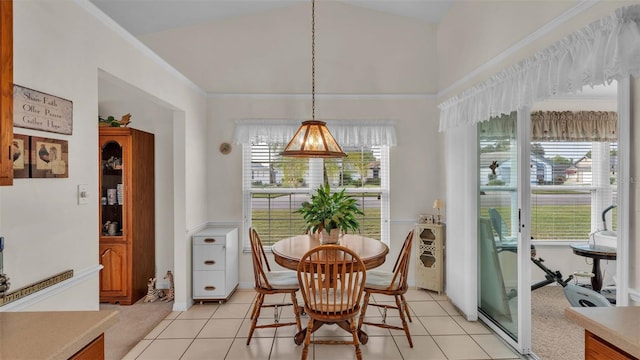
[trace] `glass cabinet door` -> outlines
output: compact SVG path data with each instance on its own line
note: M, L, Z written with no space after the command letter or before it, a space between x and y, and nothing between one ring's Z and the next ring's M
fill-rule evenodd
M122 236L123 216L123 199L124 193L123 186L122 147L117 141L109 141L101 148L101 171L100 175L101 197L101 223L102 227L101 232L101 236Z

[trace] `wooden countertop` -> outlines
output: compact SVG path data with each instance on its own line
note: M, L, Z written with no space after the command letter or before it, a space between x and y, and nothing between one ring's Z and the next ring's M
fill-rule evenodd
M22 360L45 359L68 359L100 335L117 322L119 317L117 311L58 311L54 312L0 312L0 359Z
M640 307L573 307L565 309L565 315L566 317L595 335L635 357L640 358Z

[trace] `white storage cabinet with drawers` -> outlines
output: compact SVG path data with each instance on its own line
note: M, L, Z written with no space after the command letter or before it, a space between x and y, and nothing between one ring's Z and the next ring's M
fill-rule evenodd
M228 299L236 289L238 285L238 232L237 228L210 227L193 234L193 247L192 251L193 261L193 300L202 302L206 300L217 300L221 302Z

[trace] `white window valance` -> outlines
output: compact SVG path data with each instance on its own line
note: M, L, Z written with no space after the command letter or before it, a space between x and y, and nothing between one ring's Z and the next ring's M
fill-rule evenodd
M440 131L459 126L475 124L510 112L555 95L573 93L588 85L592 86L601 85L631 75L640 76L640 5L632 5L618 9L610 16L603 18L568 36L531 57L501 71L490 78L464 91L460 94L440 104Z
M584 142L617 142L617 113L604 111L536 111L531 113L531 141L561 141ZM493 118L492 121L482 122L478 124L479 135L481 139L486 138L497 139L495 138L507 139L512 138L516 133L514 117L516 117L515 112L508 115L504 115L498 118Z
M397 145L395 127L395 122L391 121L361 120L326 120L327 126L338 143L342 146L393 146ZM289 142L301 124L301 120L255 120L239 120L235 122L234 137L234 142L240 144L263 143L278 143L285 144Z

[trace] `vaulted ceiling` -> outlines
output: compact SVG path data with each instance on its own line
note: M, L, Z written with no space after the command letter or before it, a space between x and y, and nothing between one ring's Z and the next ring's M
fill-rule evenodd
M132 34L136 36L214 21L263 12L279 8L303 4L310 4L311 0L175 0L153 1L127 0L89 0ZM332 0L347 4L412 18L431 23L438 23L453 4L453 0Z
M108 16L206 92L212 94L309 94L311 90L311 0L174 0L152 1L128 0L90 0ZM316 93L347 94L391 94L406 93L431 94L436 91L435 71L436 65L436 25L448 11L454 1L414 0L317 0L316 5Z

